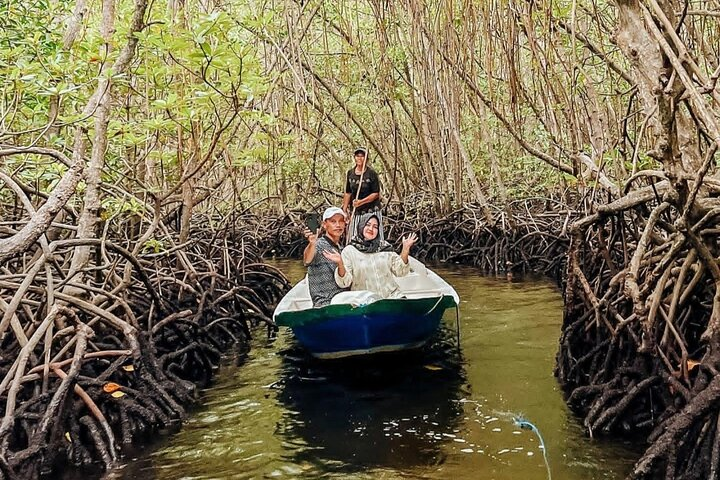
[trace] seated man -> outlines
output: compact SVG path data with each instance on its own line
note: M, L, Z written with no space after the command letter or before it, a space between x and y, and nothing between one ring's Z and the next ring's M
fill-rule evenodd
M345 213L339 207L328 207L322 215L322 226L315 233L306 228L304 234L308 242L303 254L303 260L308 269L308 285L310 294L314 307L322 307L328 305L335 295L348 289L339 287L335 280L336 263L329 258L339 254L341 249L339 245L340 239L345 229L346 224ZM346 274L343 267L341 275ZM324 235L320 236L321 231L324 231Z

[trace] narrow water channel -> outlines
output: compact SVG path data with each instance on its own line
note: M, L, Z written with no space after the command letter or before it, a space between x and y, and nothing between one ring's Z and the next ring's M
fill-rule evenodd
M433 269L455 287L461 298L461 355L457 352L454 312L446 312L446 328L433 346L410 356L392 356L369 362L346 362L328 365L308 358L294 342L290 333L282 331L274 342L257 339L243 367L223 367L213 386L204 392L203 407L194 412L181 430L105 477L124 480L153 479L345 478L370 479L546 479L551 477L557 480L623 479L639 454L638 445L630 442L592 440L586 437L576 418L567 410L552 372L561 322L562 300L558 289L545 280L515 282L483 277L475 269L442 267ZM305 274L300 261L276 261L276 265L295 281ZM514 419L522 418L537 428L520 428Z

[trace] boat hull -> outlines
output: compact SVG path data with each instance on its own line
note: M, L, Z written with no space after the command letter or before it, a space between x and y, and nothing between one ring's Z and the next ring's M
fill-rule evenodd
M410 299L386 299L362 306L336 305L293 312L285 312L277 318L278 324L291 327L297 340L314 356L324 359L340 358L411 349L421 347L432 337L439 327L444 312L447 308L455 306L455 300L450 296L441 296L428 298Z

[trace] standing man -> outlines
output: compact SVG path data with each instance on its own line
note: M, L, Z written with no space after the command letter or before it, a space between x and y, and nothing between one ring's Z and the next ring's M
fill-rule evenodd
M339 287L335 280L335 270L337 266L340 277L345 275L344 265L338 265L329 258L340 253L341 249L339 242L345 230L346 224L345 212L337 207L329 207L323 212L321 228L314 232L306 228L304 233L308 243L303 253L303 260L308 269L308 285L310 294L314 307L322 307L328 305L333 297L337 294L348 289ZM319 234L324 230L324 236Z
M366 148L360 147L354 151L355 166L347 171L345 190L342 208L350 222L349 230L353 235L357 230L357 225L359 217L367 213L372 213L376 215L380 222L379 236L380 240L384 240L382 224L380 193L380 182L377 173L367 163L369 159Z

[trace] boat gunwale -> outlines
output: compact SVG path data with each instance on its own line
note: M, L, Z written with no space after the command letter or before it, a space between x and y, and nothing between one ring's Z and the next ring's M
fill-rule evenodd
M337 304L300 310L282 312L276 315L275 321L278 326L295 327L303 327L335 320L356 317L362 317L371 318L377 315L387 315L397 311L407 314L409 308L418 308L433 301L432 307L423 312L417 312L417 314L425 316L430 314L439 307L444 310L458 306L452 295L437 295L432 296L413 298L396 298L384 299L364 305Z

